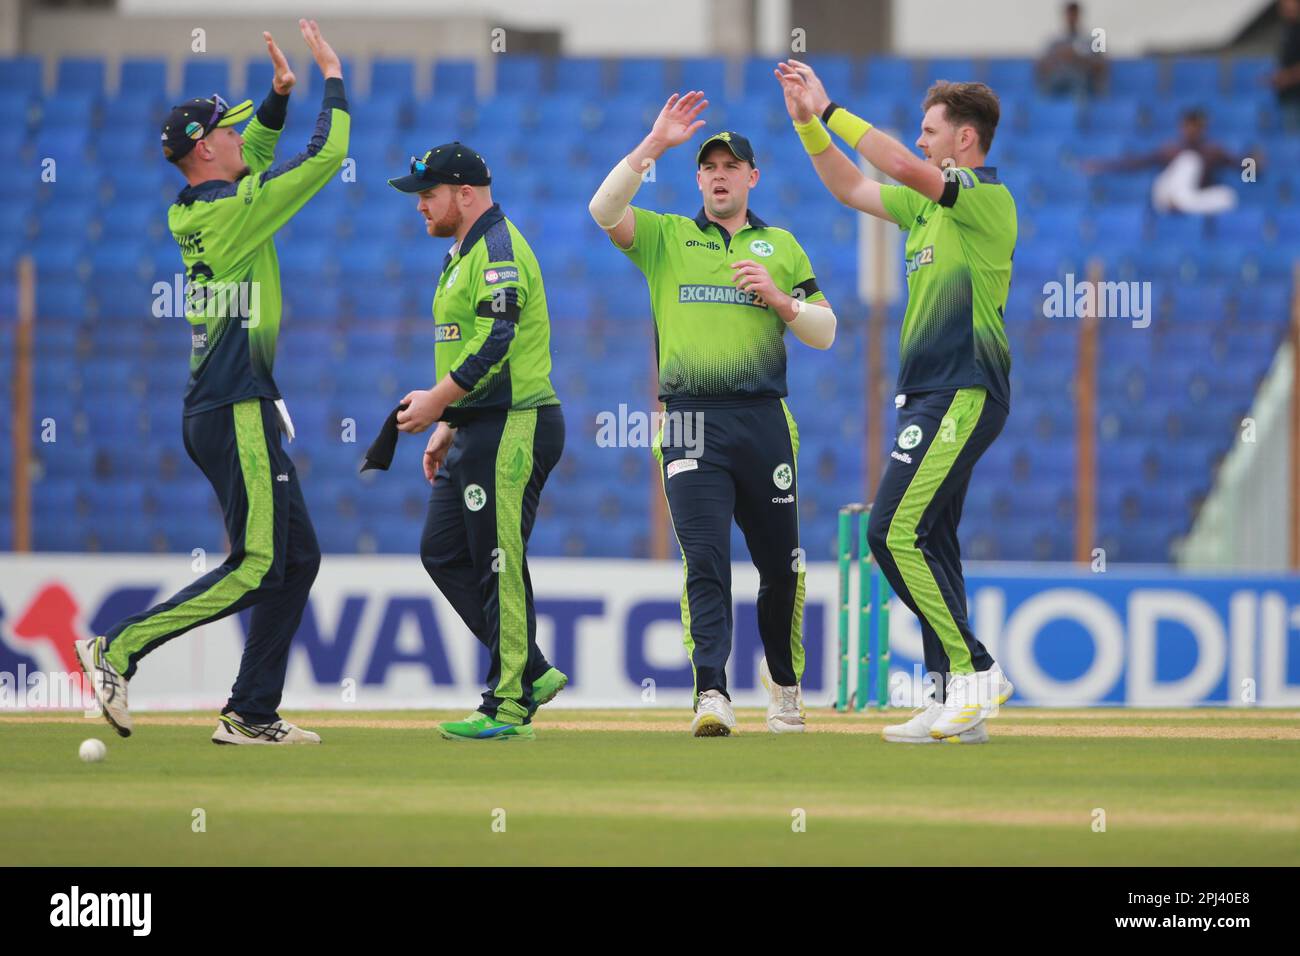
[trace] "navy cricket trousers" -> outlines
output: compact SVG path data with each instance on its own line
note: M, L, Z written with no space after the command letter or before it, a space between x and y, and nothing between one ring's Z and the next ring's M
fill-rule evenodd
M935 676L936 700L943 701L947 674L988 670L995 662L970 628L966 593L957 532L973 467L1002 430L1008 410L987 397L986 389L976 387L909 394L898 415L896 440L873 503L868 530L871 552L896 593L920 621L927 672Z
M532 683L551 667L537 646L534 600L526 553L543 486L562 454L565 437L564 419L559 405L529 409L478 413L459 426L453 445L435 478L421 540L421 558L428 575L474 635L489 651L490 665L480 711L504 722L527 723L537 708L532 696Z
M291 641L301 620L320 562L320 551L295 469L282 447L278 413L272 400L254 398L184 417L185 450L211 483L220 503L232 551L224 562L167 600L114 626L106 634L108 660L129 680L142 658L168 641L192 629L251 607L252 612L240 668L223 713L235 712L248 723L267 723L277 720Z
M784 401L778 398L746 400L688 401L670 404L655 446L675 534L683 555L685 577L682 599L683 639L695 673L695 695L713 689L728 694L725 668L732 648L731 529L733 518L741 530L760 578L757 600L758 628L773 681L786 687L800 682L803 671L802 619L804 598L804 557L799 547L797 457L799 441L797 427Z

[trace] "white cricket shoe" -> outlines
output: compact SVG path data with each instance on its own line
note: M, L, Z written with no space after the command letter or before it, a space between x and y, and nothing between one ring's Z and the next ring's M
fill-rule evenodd
M791 686L777 685L773 679L765 657L759 664L759 677L763 687L767 690L769 701L767 707L767 724L770 731L777 734L790 733L802 733L807 728L800 685L796 684Z
M930 735L931 726L938 720L944 705L931 701L926 707L916 710L911 718L903 724L891 725L883 728L882 737L886 742L916 744L947 743L980 744L988 742L989 738L987 729L982 722L971 729L940 739Z
M955 674L950 676L943 704L940 713L930 727L930 734L933 738L942 739L973 729L989 717L995 715L999 706L1013 694L1014 688L1004 676L998 664L988 670L967 674Z
M268 724L253 724L245 722L238 714L233 712L220 715L218 725L211 739L215 744L230 745L273 745L296 744L321 744L321 739L318 734L302 729L283 719Z
M727 736L735 729L736 721L730 701L719 690L706 690L699 695L696 706L696 715L692 722L691 729L693 736L698 737Z
M74 647L80 665L106 720L121 737L129 737L132 732L132 720L128 708L127 682L105 658L104 637L100 636L93 639L76 641Z

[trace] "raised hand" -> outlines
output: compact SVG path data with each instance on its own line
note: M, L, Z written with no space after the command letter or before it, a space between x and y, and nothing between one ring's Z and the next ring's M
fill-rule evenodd
M299 19L299 25L302 35L323 75L326 78L342 78L341 60L321 34L318 24L313 20Z
M274 68L273 88L276 93L282 95L288 94L296 83L296 78L282 52L269 32L263 32L263 37Z
M811 104L812 96L800 77L795 74L787 75L776 69L774 74L780 83L787 111L792 120L801 124L806 123L815 116Z
M804 102L807 107L814 114L820 116L824 111L831 101L821 81L817 76L812 67L798 60L791 59L778 64L778 69L785 77L798 78L802 85L807 91L808 97Z
M649 136L654 141L662 148L666 149L682 144L688 140L704 125L704 121L697 118L709 103L701 91L691 91L684 95L672 94L656 119Z

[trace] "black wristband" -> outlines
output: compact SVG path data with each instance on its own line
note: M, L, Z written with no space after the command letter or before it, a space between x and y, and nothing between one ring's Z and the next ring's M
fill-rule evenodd
M349 107L346 97L344 85L342 78L325 78L322 105L322 109L337 108L347 113Z
M842 108L833 101L832 100L821 114L821 119L823 123L829 124L830 118L836 109Z
M285 122L289 95L277 93L273 88L265 98L257 111L257 117L260 123L268 129L281 130Z

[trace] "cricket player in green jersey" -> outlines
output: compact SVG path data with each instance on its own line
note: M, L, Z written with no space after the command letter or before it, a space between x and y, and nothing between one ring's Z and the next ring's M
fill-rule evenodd
M465 719L440 724L440 735L451 740L532 740L531 719L537 708L557 695L569 678L549 663L537 647L535 609L526 551L544 484L563 452L564 418L551 380L550 330L545 291L537 259L521 233L491 197L491 173L480 154L454 141L412 158L408 175L388 181L395 189L416 195L429 236L456 239L443 261L433 301L436 381L432 388L408 393L396 418L398 430L417 434L438 422L424 453L423 471L432 488L420 553L429 576L491 656L482 705Z
M630 207L645 170L668 149L686 142L704 123L697 118L708 104L700 91L670 96L647 137L613 169L588 206L595 220L644 275L650 290L659 373L659 396L667 411L654 447L686 572L681 602L684 639L695 677L694 736L727 736L736 728L725 675L732 644L730 541L733 517L743 532L760 580L757 602L758 626L766 657L758 670L769 695L767 722L772 733L798 733L806 729L800 686L804 663L802 636L804 569L799 543L797 470L798 430L786 403L786 331L817 349L831 347L837 321L818 286L808 257L791 232L768 225L749 208L749 195L760 179L753 147L740 133L725 130L706 139L697 153L697 182L704 204L694 218Z
M927 93L917 145L925 159L831 100L811 66L791 59L775 69L795 128L824 184L841 203L897 224L906 233L908 301L901 334L896 442L874 499L868 531L871 550L895 591L920 620L927 669L934 678L936 699L905 724L884 728L886 741L982 743L988 739L985 722L1011 694L1012 686L970 627L957 531L972 469L1003 428L1008 413L1010 356L1003 318L1017 233L1016 207L1010 192L986 161L1001 111L995 93L982 83L936 83ZM865 176L832 142L822 123L898 184L885 186Z
M186 318L190 326L192 347L182 429L186 450L212 485L221 504L232 550L225 562L162 603L109 629L104 636L77 643L77 655L109 723L124 737L132 732L126 689L141 659L164 643L192 629L247 608L252 611L239 672L212 739L223 744L319 743L320 737L279 718L289 650L319 566L320 552L293 464L281 447L281 430L292 440L292 425L272 373L282 308L274 233L337 173L347 151L350 121L339 59L313 21L299 20L300 30L324 76L324 95L314 134L305 151L277 165L273 158L295 78L270 34L263 35L275 69L273 88L254 115L251 100L230 108L220 96L190 100L172 109L162 128L162 151L189 182L169 209L168 223L187 271ZM235 127L248 120L242 136Z

